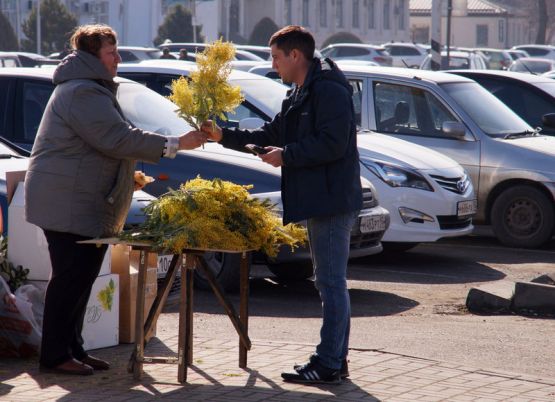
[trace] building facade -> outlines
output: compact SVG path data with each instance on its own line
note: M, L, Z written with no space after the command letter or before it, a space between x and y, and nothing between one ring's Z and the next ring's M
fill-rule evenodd
M509 48L515 45L531 42L530 34L529 17L524 13L518 10L502 7L490 1L480 0L453 0L454 9L451 20L451 35L450 42L451 46L468 47ZM410 17L411 41L422 43L429 43L431 31L431 6L432 0L410 0ZM446 7L447 0L443 0L442 15L441 40L442 44L446 43L447 24Z
M313 33L318 47L332 35L339 32L347 32L357 36L363 43L379 44L390 41L410 41L409 12L409 0L219 0L219 30L227 39L238 35L245 39L249 38L256 24L265 17L269 18L279 27L291 24L302 25Z

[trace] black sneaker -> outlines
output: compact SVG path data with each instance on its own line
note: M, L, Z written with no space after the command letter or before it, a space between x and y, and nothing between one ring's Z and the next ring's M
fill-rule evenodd
M307 384L341 384L340 370L328 368L319 363L316 359L311 359L313 360L302 366L293 373L282 373L281 375L284 381L289 382Z
M341 379L344 379L349 377L350 375L348 367L348 363L347 359L343 359L340 371L340 375ZM298 372L301 368L305 366L306 364L302 365L298 364L294 366L294 370ZM317 358L314 354L310 356L309 361L310 362Z

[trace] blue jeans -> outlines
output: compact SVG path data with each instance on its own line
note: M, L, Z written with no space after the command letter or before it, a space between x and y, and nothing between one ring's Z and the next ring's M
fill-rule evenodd
M321 340L316 349L316 354L320 363L329 368L340 369L343 359L347 357L350 327L350 301L347 285L346 274L349 254L350 236L351 230L358 215L358 211L327 217L310 218L307 222L308 236L312 259L315 271L315 286L319 292L322 303L323 315L323 321L320 333Z

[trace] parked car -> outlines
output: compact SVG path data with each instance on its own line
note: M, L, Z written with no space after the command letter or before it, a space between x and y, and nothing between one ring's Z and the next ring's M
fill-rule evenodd
M365 68L352 66L342 70L359 91L354 94L360 106L360 125L365 128L431 148L450 157L462 165L472 178L478 201L478 210L474 222L480 224L491 224L496 237L504 244L521 247L538 247L547 243L553 235L555 224L555 138L537 134L530 126L498 99L480 85L470 79L447 73L381 67Z
M271 60L271 50L269 46L242 45L236 44L235 45L236 49L240 50L244 50L256 55L257 56L264 60Z
M478 70L454 70L449 72L469 78L477 82L493 94L508 106L532 127L537 128L541 128L541 134L551 135L555 135L555 129L544 123L544 119L549 119L546 115L555 113L555 81L547 77L504 71Z
M542 74L551 70L555 69L555 59L551 59L530 57L525 57L517 60L509 67L509 71L534 74L537 75Z
M179 184L198 175L206 179L219 178L242 184L254 184L253 196L270 199L272 203L279 206L281 202L279 169L273 168L253 155L225 149L217 144L206 144L205 148L178 153L175 159L162 158L158 164L139 163L138 168L157 180L144 189L156 196L166 191L168 187L176 188ZM4 68L0 70L0 104L7 113L0 115L0 134L7 140L30 152L42 114L54 88L52 81L53 69ZM176 106L164 97L138 83L122 78L115 78L119 83L118 100L124 114L131 124L143 129L170 136L189 131L191 127L175 113ZM375 191L370 183L361 178L363 185L363 197L365 204L359 215L358 225L353 228L351 239L351 257L369 255L382 251L380 240L389 223L389 213L379 205ZM291 253L289 249L283 248L275 260L261 254L255 256L255 262L265 263L278 275L305 277L312 275L309 253L307 248ZM208 253L206 259L221 284L228 289L238 285L238 254ZM200 275L197 282L201 286L209 286ZM276 86L280 84L267 80ZM258 75L253 77L262 80Z
M158 48L147 47L129 46L118 46L118 51L122 59L122 63L136 62L142 60L159 59L162 53Z
M501 49L483 48L478 48L475 50L481 51L488 59L489 69L498 70L507 70L511 65L513 61L511 55L506 51Z
M530 57L536 58L540 58L555 59L555 47L548 45L528 44L526 45L522 45L514 46L510 49L515 50L522 50L526 52Z
M232 113L227 113L226 126L235 127L259 127L266 121L271 120L276 110L280 109L282 100L286 97L287 87L276 82L254 74L233 70L229 78L230 84L241 86L245 101ZM163 96L169 96L171 92L171 83L182 75L187 76L196 69L196 65L180 61L170 60L161 60L159 61L146 61L134 64L121 64L118 68L118 75L143 84Z
M472 186L463 169L453 160L426 148L416 146L407 142L381 135L359 136L359 149L362 175L373 183L380 195L383 205L391 214L391 223L383 238L385 247L396 250L409 249L424 241L435 241L441 238L465 235L472 232L471 217L476 211L476 202ZM256 107L260 114L251 116L259 119L259 125L272 119L280 110L286 88L261 77L253 80L253 75L235 72L230 77L230 82L241 87L248 103ZM181 74L189 76L191 67L185 66L180 70L171 70L166 66L152 64L147 68L144 63L134 65L121 65L118 74L141 82L165 95L170 93L168 86L160 87L159 82L170 82ZM230 127L246 124L232 120L219 124ZM360 112L360 102L355 101L355 110ZM248 89L254 85L259 89L256 93ZM133 75L140 72L141 76Z
M167 48L177 57L181 49L186 49L188 53L193 54L204 51L209 44L207 43L194 43L186 42L180 43L171 43L158 45L159 49ZM248 51L248 49L242 48L236 45L236 53L235 60L264 61L268 59L261 57L253 52Z
M39 54L27 52L0 52L0 66L7 67L39 67L43 65L57 65L59 62L59 60L53 60L45 57Z
M282 83L281 78L277 72L272 68L272 62L267 62L265 63L261 63L249 69L248 72L251 73L261 75L275 80ZM340 69L345 65L370 66L378 66L376 62L361 60L338 60L334 62L338 65Z
M375 62L382 66L392 66L393 59L384 47L380 46L357 43L337 43L329 45L325 48L320 50L322 56L331 58L335 61L340 60L363 60Z
M526 57L530 57L530 56L526 51L522 50L511 49L507 49L507 51L511 57L513 62L519 59L520 58Z
M390 42L382 45L391 56L393 60L392 65L398 67L419 68L422 62L427 55L426 49L416 44L401 42Z
M452 51L449 54L449 61L448 59L446 51L441 51L441 70L462 69L487 69L487 66L482 57L477 54L472 52ZM428 55L423 61L419 68L423 70L431 70L431 55Z

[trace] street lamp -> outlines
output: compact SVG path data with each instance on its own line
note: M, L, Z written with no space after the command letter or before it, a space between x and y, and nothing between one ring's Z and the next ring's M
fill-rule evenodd
M37 53L41 55L41 27L40 8L40 0L37 0L37 6L36 4L37 10L37 20L36 24L37 36Z

